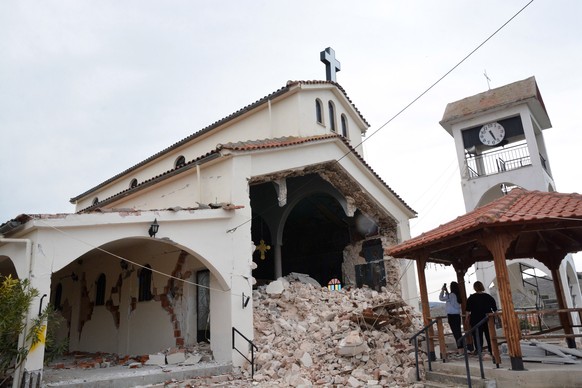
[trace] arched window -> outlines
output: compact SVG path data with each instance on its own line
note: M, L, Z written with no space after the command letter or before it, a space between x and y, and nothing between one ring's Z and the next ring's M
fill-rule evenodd
M131 180L130 184L130 188L134 188L137 187L138 183L137 179L135 178Z
M179 168L185 165L186 163L185 157L181 155L176 159L175 164L175 168Z
M63 284L59 283L56 288L55 293L53 304L55 310L61 310L62 308L62 285Z
M95 305L97 306L101 306L105 304L105 298L106 282L106 278L105 274L101 273L97 280L96 285L96 292Z
M347 119L345 115L346 114L342 114L340 118L341 118L341 126L342 136L346 138L348 138L348 128Z
M333 102L331 101L328 102L329 116L330 128L332 132L336 132L335 112L335 108Z
M317 123L322 124L323 124L323 109L321 100L317 99L315 100L316 116Z
M152 277L151 266L147 265L141 269L138 276L139 284L138 301L148 301L152 299L151 286Z
M95 197L93 200L92 205L95 205L99 203L99 201L98 197Z

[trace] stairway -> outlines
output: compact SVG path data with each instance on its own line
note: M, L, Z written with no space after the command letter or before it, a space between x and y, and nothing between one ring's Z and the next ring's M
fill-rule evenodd
M436 371L427 371L425 376L424 387L427 388L460 387L467 387L467 377L463 374L456 374L449 371ZM496 384L495 380L485 379L481 379L479 375L475 376L471 375L471 384L473 388L495 388Z

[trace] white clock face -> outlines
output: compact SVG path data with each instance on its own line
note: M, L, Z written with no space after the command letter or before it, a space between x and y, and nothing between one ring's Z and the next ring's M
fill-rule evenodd
M505 137L505 129L499 123L495 122L493 123L489 123L485 125L480 129L479 134L479 138L482 143L489 146L494 146L500 143Z

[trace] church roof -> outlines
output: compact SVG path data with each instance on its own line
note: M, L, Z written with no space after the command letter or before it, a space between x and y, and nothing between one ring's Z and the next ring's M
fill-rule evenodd
M96 204L79 211L81 212L92 211L112 202L116 201L124 197L188 170L207 161L220 157L220 151L226 149L237 151L253 151L263 149L289 147L305 143L309 143L323 141L332 139L341 140L358 159L362 165L364 165L384 187L412 213L417 214L398 194L396 194L350 145L345 138L336 134L328 134L306 137L285 137L259 140L234 142L222 144L218 144L216 149L209 152L204 155L193 160L180 167L174 168L140 183L135 187L126 189L100 201Z
M447 104L443 117L440 123L450 134L452 125L458 122L466 120L489 111L496 111L511 106L527 103L543 130L551 127L550 120L537 85L535 78L533 76L526 79L493 89Z
M508 258L533 257L537 254L557 251L565 254L582 250L582 195L553 192L530 191L520 188L515 188L506 195L436 228L386 250L387 254L396 257L404 257L423 250L429 253L430 261L449 263L455 260L485 261L491 258L479 251L475 242L477 234L485 230L498 234L505 233L515 233L519 235L517 241L507 253Z
M70 199L70 202L73 203L93 192L105 186L123 176L180 147L189 142L247 113L272 100L289 92L297 86L304 85L333 85L342 93L363 122L368 126L370 126L350 99L344 89L338 83L331 81L323 81L313 80L311 81L288 81L285 86L244 107L229 115L196 132L164 149L131 167L112 177L92 188Z

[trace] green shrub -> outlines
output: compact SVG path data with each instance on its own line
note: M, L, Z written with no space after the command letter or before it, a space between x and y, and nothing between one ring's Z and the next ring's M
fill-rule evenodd
M31 287L28 280L13 279L11 275L7 276L0 275L0 386L11 377L15 370L24 360L32 347L44 338L46 332L45 351L48 359L62 353L66 348L66 343L54 343L54 329L60 321L53 309L49 305L38 317L34 319L26 334L27 346L18 346L19 335L25 330L25 320L26 314L34 298L39 296L39 291ZM51 330L46 330L47 325Z

